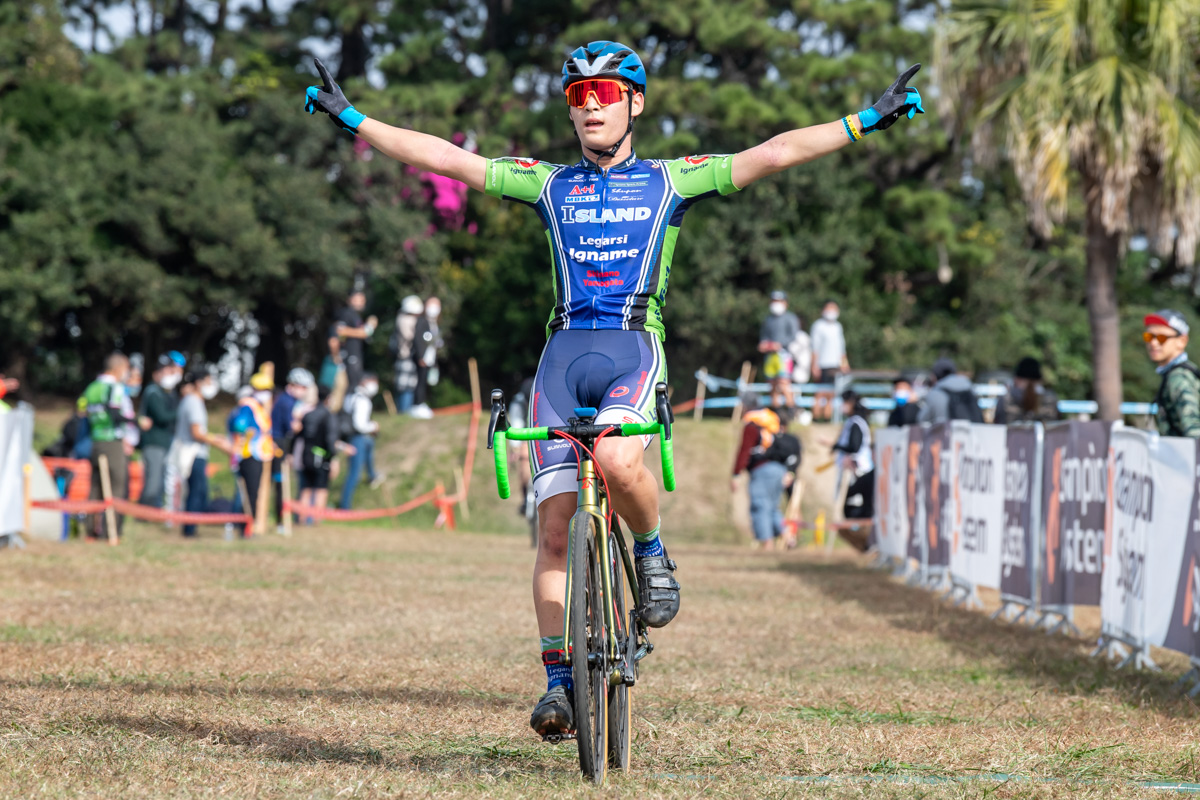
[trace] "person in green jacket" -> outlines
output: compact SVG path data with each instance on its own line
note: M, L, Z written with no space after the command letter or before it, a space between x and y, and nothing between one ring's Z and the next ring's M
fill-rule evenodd
M125 384L131 373L130 359L125 355L115 351L105 360L105 370L86 389L78 404L87 416L93 445L91 454L92 478L90 498L94 500L103 499L100 472L100 459L105 457L110 478L110 487L114 498L126 498L128 489L128 462L134 446L127 438L135 421L123 411L128 398ZM104 539L108 535L104 514L94 514L90 527L93 536ZM117 515L117 535L121 531L123 516Z
M152 374L152 383L143 391L138 424L142 432L141 447L144 475L143 489L139 503L159 509L163 504L165 484L167 455L174 437L178 400L175 391L182 377L183 356L176 352L160 355Z
M1148 354L1162 380L1156 400L1158 429L1162 436L1200 438L1200 368L1188 358L1187 349L1190 328L1183 315L1176 311L1165 309L1145 317L1143 338Z

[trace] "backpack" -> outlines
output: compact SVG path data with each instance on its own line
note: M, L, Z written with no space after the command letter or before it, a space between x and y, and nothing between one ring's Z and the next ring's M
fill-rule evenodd
M775 436L769 447L763 452L762 457L767 460L775 461L784 465L790 470L795 470L799 465L801 457L802 447L799 439L793 435L781 432Z
M337 421L339 438L344 441L349 441L359 433L355 430L352 414L344 409L337 413Z
M965 420L977 423L983 423L983 416L977 400L972 390L950 391L943 389L948 398L948 420Z
M1175 420L1169 409L1164 406L1165 394L1169 375L1176 369L1184 369L1191 373L1196 379L1200 381L1200 369L1188 360L1169 369L1163 374L1159 389L1154 399L1162 418L1166 419L1170 428L1169 435L1182 435L1174 432L1178 430Z

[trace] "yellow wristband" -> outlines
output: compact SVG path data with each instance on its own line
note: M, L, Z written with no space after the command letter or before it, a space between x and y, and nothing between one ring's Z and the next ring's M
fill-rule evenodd
M857 128L854 123L851 115L847 115L844 119L846 127L851 133L854 141L862 141L863 135Z

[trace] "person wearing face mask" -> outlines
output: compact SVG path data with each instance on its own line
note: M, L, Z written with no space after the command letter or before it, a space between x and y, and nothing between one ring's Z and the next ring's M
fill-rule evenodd
M782 396L784 405L792 409L795 405L791 384L794 361L788 346L795 340L800 330L799 318L788 309L787 296L783 291L775 290L770 295L769 312L761 324L758 351L764 355L764 375L771 385L769 405L777 405L777 396Z
M894 380L893 393L895 405L889 415L888 422L888 427L902 427L916 424L921 410L921 404L916 397L911 381L902 376Z
M315 387L315 379L311 372L302 368L294 368L288 372L286 387L274 399L271 411L272 436L278 453L285 454L291 451L294 443L295 428L293 424L297 405L306 395L310 387ZM277 525L276 532L282 535L284 531L283 492L282 469L284 458L277 457L271 461L271 481L274 492L274 508Z
M813 379L820 384L833 385L840 375L848 373L850 368L846 352L846 345L843 327L839 320L840 311L838 303L828 299L823 308L821 317L813 323L810 333L814 356L812 364ZM814 416L818 419L830 420L832 413L834 392L825 391L816 395L814 407Z
M343 509L350 509L355 490L365 466L371 488L378 488L386 479L386 475L377 473L374 462L374 447L379 425L371 419L374 398L379 388L377 375L367 372L345 402L343 411L349 416L352 432L349 442L353 451L350 461L339 507Z
M425 303L425 315L417 320L413 349L413 359L416 365L417 384L414 395L414 404L409 413L414 417L421 419L430 419L434 415L428 404L428 388L438 382L437 351L443 344L440 334L439 321L441 309L440 299L431 296Z
M142 459L144 467L144 483L139 503L159 509L163 506L167 469L167 457L175 434L178 399L174 392L182 377L182 366L168 353L159 357L151 374L153 382L142 392L138 424L142 432L141 441Z
M413 407L416 387L418 383L417 366L415 355L416 331L419 320L424 316L425 305L417 295L409 295L403 299L400 311L396 316L395 329L389 341L389 351L394 357L396 397L396 408L401 413L407 413Z
M217 386L210 372L205 370L191 371L181 376L174 440L169 458L186 485L186 502L184 507L186 512L201 513L208 510L208 490L207 467L211 445L227 453L233 453L234 447L227 439L209 433L206 403L217 395ZM187 523L182 530L183 536L190 538L196 536L196 525Z
M92 444L91 458L92 476L100 476L100 457L106 457L113 497L125 499L128 491L128 460L134 447L126 440L130 428L137 430L126 386L130 378L130 359L125 355L116 351L106 358L104 371L87 388L77 403L86 415ZM93 537L105 540L108 536L104 513L93 514L89 529ZM90 500L103 500L101 479L92 479ZM123 515L116 514L117 536L123 527Z
M272 376L273 365L264 364L250 379L251 393L239 401L238 407L230 418L229 427L235 436L236 454L239 458L238 473L244 483L250 508L247 512L257 520L261 509L264 514L267 506L259 500L264 476L264 467L275 458L276 446L272 436L271 412L273 401L274 380ZM252 528L247 524L242 535L247 538L252 535Z

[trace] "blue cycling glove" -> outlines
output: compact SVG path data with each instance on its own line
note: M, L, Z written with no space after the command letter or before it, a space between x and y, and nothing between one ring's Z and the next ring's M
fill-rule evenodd
M862 127L860 134L864 136L877 130L884 130L896 122L903 114L909 119L913 119L917 113L924 113L921 97L917 89L906 87L907 82L922 66L917 63L904 71L872 107L860 112L859 117Z
M320 59L314 58L315 65L323 82L323 87L309 86L306 91L305 109L310 115L319 110L328 114L336 124L354 134L366 116L354 108L346 98L338 85L332 78Z

